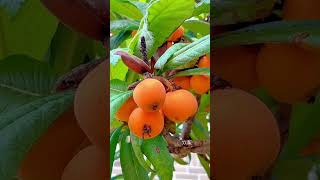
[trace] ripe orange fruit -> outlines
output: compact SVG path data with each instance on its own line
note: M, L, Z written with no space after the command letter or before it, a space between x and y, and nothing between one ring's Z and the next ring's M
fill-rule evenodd
M319 80L320 70L319 72L320 65L319 56L316 55L310 52L292 45L280 44L266 44L261 50L258 57L257 65L257 69L259 81L260 85L267 90L268 93L278 101L291 104L297 102L304 101L316 91L320 84L320 78Z
M198 104L197 100L193 94L186 90L180 89L182 90L177 90L172 92L168 92L166 96L165 102L163 106L162 110L166 117L170 120L178 123L186 121L189 117L194 116L198 109Z
M107 128L106 123L108 122L107 117L107 71L108 63L109 62L105 61L100 64L94 69L83 79L78 88L75 95L74 108L75 114L79 124L82 129L93 144L105 149L107 148L106 142L107 138Z
M192 88L195 92L196 93L201 95L202 94L207 93L210 88L210 77L208 76L199 75L195 75L191 77L190 82L191 90Z
M188 90L189 90L191 86L190 85L190 77L186 76L179 76L181 77L176 77L171 80L175 83L175 84L183 89Z
M244 91L237 89L225 89L223 90L216 90L213 94L213 101L214 129L213 144L215 172L216 178L220 180L229 180L234 179L249 180L253 176L263 175L277 157L280 149L280 135L277 123L271 111L258 99L254 96Z
M133 99L133 97L130 97L120 108L117 112L116 114L116 118L119 120L126 122L128 122L129 118L130 115L132 111L136 108L137 108L137 106Z
M138 137L144 139L148 139L153 138L160 134L162 131L164 127L164 118L161 112L159 111L151 112L147 112L141 109L141 108L137 108L131 113L128 124L130 131Z
M167 48L168 49L173 46L174 43L170 41L167 41L166 49Z
M99 148L95 146L89 146L78 153L69 163L64 170L61 180L106 180L108 176L106 162L106 153Z
M258 85L256 70L256 59L258 51L258 48L252 48L240 46L235 47L221 48L217 48L213 54L214 61L212 62L214 63L213 67L213 71L216 75L229 82L233 87L242 89L248 91L253 89L257 87Z
M87 147L92 145L91 141L86 137L85 138L75 150L72 157L79 153L80 151Z
M201 68L210 68L210 57L206 55L202 57L201 57L198 63L198 67Z
M320 14L319 9L320 5L320 1L316 0L303 0L305 1L297 0L285 0L284 4L283 13L283 18L289 20L319 20L320 18Z
M168 39L167 41L170 41L175 42L179 40L184 34L184 29L181 25L175 32L171 34L171 35Z
M72 159L74 151L77 149L85 137L85 135L79 127L76 120L74 115L73 108L72 108L65 112L49 127L47 131L32 147L22 162L18 174L19 178L26 180L60 180L63 170L70 160Z
M163 104L165 99L166 93L165 87L163 85L160 81L155 79L150 78L144 80L138 84L135 88L133 92L133 98L137 105L145 111L151 112L154 111L159 111L161 108Z

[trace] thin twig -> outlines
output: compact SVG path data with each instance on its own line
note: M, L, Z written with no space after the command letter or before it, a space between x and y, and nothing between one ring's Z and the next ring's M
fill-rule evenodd
M167 91L173 91L174 89L174 87L173 87L171 82L165 78L160 76L154 76L153 78L158 80L167 87Z
M178 154L185 155L191 152L199 154L208 154L210 151L210 141L208 140L195 140L197 141L189 140L181 140L180 138L170 134L166 129L164 129L163 134L169 146L168 148L170 152L180 155Z
M212 80L209 82L211 83L210 86L210 91L216 90L218 89L222 89L231 88L232 86L229 82L221 78L220 77L213 74L214 75L210 75L212 76Z
M190 138L189 136L191 132L192 128L193 120L194 122L195 115L191 117L183 124L182 132L180 138L181 136L181 139L185 140ZM200 104L200 100L201 96L198 95L196 96L198 104Z

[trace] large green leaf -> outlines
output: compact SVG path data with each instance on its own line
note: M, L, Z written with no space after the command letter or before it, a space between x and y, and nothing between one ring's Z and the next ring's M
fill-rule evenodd
M51 15L47 9L43 7L43 6L39 0L28 0L20 10L18 14L12 19L4 10L0 8L0 59L13 54L25 54L40 60L44 57L48 49L51 40L56 30L58 23L55 17Z
M51 69L49 68L48 64L41 62L27 56L23 55L15 55L7 57L4 61L0 61L0 113L6 112L19 106L48 94L49 94L54 84L55 77L54 76Z
M125 80L127 72L128 72L128 67L122 62L124 61L118 61L119 62L115 65L112 65L111 63L110 68L110 79L114 79Z
M119 14L125 16L129 18L136 19L141 19L143 16L142 12L140 10L135 4L128 0L111 0L110 3L110 10Z
M200 75L210 76L210 69L208 68L193 68L195 69L190 69L182 71L179 72L174 75L173 77L185 76Z
M94 45L95 41L88 38L87 37L73 31L67 27L60 23L51 43L48 62L54 68L56 73L59 75L65 74L78 65L83 63L86 57L95 58L96 54L93 53L94 49Z
M274 166L272 174L273 178L277 180L312 180L308 178L308 174L312 168L312 167L314 164L311 159L306 158L302 158L300 159L292 160L288 160L278 161Z
M195 7L195 9L193 15L196 16L203 13L209 13L210 11L210 1L208 0L199 0L201 1L197 3Z
M113 120L116 113L123 103L130 97L131 97L133 92L132 91L128 91L127 88L128 84L127 83L117 79L110 81L110 120Z
M211 6L213 7L212 14L212 18L214 19L213 24L216 25L224 25L233 24L241 22L247 22L252 21L259 18L263 18L266 17L272 13L272 10L276 0L261 0L257 1L253 0L243 0L239 1L231 0L224 0L222 1L210 1L212 2Z
M282 158L289 158L289 159L297 157L300 153L302 149L303 148L309 144L311 140L320 130L320 113L319 108L320 110L320 103L315 103L317 104L298 104L293 106L291 116L289 134L288 141L283 151Z
M15 177L21 162L25 156L32 146L37 140L59 116L62 113L68 108L69 108L73 101L73 92L66 92L41 98L26 104L22 106L5 113L0 114L0 162L0 180L11 180Z
M164 70L181 69L188 68L187 65L191 63L191 64L195 64L198 59L202 56L210 53L210 35L207 35L190 44L186 46L174 53L170 60L165 64L164 69Z
M23 55L13 55L6 58L0 62L0 87L6 88L15 91L19 94L25 94L33 96L40 96L44 95L49 94L54 84L56 79L52 70L47 63L41 62L27 56Z
M185 27L185 28L190 30L195 33L200 33L202 35L206 35L210 34L210 24L207 22L201 20L189 19L191 20L187 20L183 23L183 27Z
M116 149L119 139L120 136L122 132L121 131L122 128L120 127L116 129L112 134L110 138L110 174L112 174L113 165L115 157L115 153Z
M161 69L161 71L169 59L173 56L173 54L179 50L187 45L186 43L177 43L175 44L167 50L165 52L157 61L154 67L157 69Z
M131 132L130 138L131 136L131 141L133 150L137 159L140 164L146 171L151 172L156 172L146 163L146 159L145 161L141 148L143 142L144 141L133 134Z
M139 28L139 22L134 21L132 20L123 19L119 20L115 20L110 22L110 32L114 33L116 32L130 30L134 30Z
M300 42L311 46L320 47L320 40L319 42L320 34L320 21L311 20L305 21L278 21L260 24L254 25L234 31L229 32L217 35L213 37L213 46L217 48L240 45L246 45L262 43L293 43L299 40Z
M132 31L123 30L125 31L121 31L117 34L112 36L110 40L110 50L112 50L119 47L129 36L130 38L131 32Z
M174 162L173 158L170 154L167 147L167 143L163 137L164 136L160 135L152 139L144 140L142 147L142 151L150 161L154 167L157 173L161 180L171 180L173 175L173 166Z
M127 137L129 137L129 133L128 128L127 130L122 137L120 149L120 161L121 167L123 174L124 179L141 180L148 180L148 174L146 170L142 167L135 156L133 149L130 142L126 141L128 140Z
M144 26L140 26L140 30L144 29L145 32L148 32L149 38L151 43L147 43L148 55L149 58L154 54L158 47L160 47L175 30L187 19L192 15L194 8L195 1L191 0L158 0L152 2L147 11L147 16L144 20ZM139 49L141 43L140 40L136 47L135 55L141 57L141 52L136 50ZM146 35L142 33L144 36Z

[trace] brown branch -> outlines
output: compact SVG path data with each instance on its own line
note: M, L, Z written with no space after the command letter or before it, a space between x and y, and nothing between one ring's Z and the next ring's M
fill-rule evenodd
M229 82L221 78L220 77L213 74L211 75L212 80L209 82L211 83L210 86L210 91L216 90L218 89L222 89L231 88L232 86Z
M133 83L128 86L128 90L132 90L143 80L138 80L140 81L137 81Z
M53 91L55 92L59 92L71 89L76 89L81 82L88 74L91 71L106 59L98 59L89 62L85 64L82 64L76 67L69 72L62 76L56 81Z
M183 127L182 132L180 138L181 136L181 139L185 140L190 138L189 136L191 132L192 128L192 126L195 116L193 116L189 118L183 125ZM201 96L197 95L196 97L198 104L200 104L200 100Z
M183 125L182 132L180 138L181 136L181 139L185 140L190 138L189 136L191 132L192 126L194 119L194 117L192 117L188 119Z
M183 157L192 152L192 153L203 154L208 154L210 151L210 141L208 140L195 140L197 141L189 140L182 140L178 137L170 134L165 128L163 132L164 137L169 145L168 148L170 152L176 154L181 157Z
M160 76L154 76L153 78L158 80L164 85L167 87L167 91L173 91L174 89L174 88L171 82L165 78Z

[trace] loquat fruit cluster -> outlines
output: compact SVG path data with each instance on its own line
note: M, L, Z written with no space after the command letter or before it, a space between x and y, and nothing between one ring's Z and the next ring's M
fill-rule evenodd
M186 90L182 89L167 92L165 87L158 79L149 78L142 81L137 85L133 91L133 96L126 100L126 101L119 109L116 114L116 118L121 121L127 122L129 127L130 131L138 137L144 139L148 139L153 138L160 134L164 127L164 121L165 117L169 120L176 123L180 123L185 121L196 114L198 107L198 103L196 97L190 92Z

